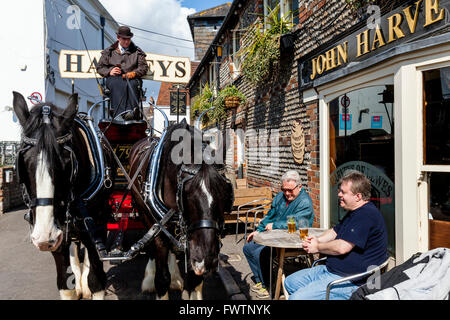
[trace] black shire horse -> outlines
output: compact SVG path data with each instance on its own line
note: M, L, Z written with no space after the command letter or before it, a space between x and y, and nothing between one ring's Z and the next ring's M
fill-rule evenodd
M93 154L85 135L81 129L82 124L75 120L77 113L78 95L74 94L69 99L68 105L64 110L47 103L38 104L29 110L23 95L13 91L13 100L14 110L22 128L22 141L17 160L16 168L21 183L24 187L24 198L30 210L26 218L32 227L31 240L38 250L51 252L55 261L57 272L57 287L62 299L78 299L82 298L103 299L106 285L106 275L94 245L86 231L83 217L80 212L82 202L80 197L92 184L95 172L92 162ZM100 226L106 226L106 220L109 215L107 201L108 195L103 187L90 202L86 203L83 207ZM106 231L96 227L95 237L106 237Z
M156 292L158 299L168 299L168 289L184 291L183 298L187 297L192 300L202 300L202 293L203 279L206 274L216 271L218 267L218 257L220 249L220 236L224 220L224 212L230 212L233 201L233 188L231 183L216 170L216 165L208 165L202 159L201 164L194 164L194 151L188 149L202 144L200 131L189 125L184 120L179 124L170 126L163 141L158 177L156 192L167 209L173 209L178 214L166 225L168 231L175 237L180 237L187 248L185 253L175 250L173 244L165 234L161 232L149 245L150 258L145 271L145 277L142 283L142 291ZM135 181L136 188L132 192L135 203L140 212L151 218L151 209L144 204L142 195L136 194L137 190L142 193L147 175L146 169L147 165L140 166L141 161L146 161L146 149L152 145L150 138L145 138L135 144L130 152L130 176L134 176L138 169L141 178ZM172 136L175 131L184 129L186 140L191 140L184 149L179 148L181 140L172 141ZM176 254L181 260L179 269L176 259ZM183 152L186 160L182 163Z

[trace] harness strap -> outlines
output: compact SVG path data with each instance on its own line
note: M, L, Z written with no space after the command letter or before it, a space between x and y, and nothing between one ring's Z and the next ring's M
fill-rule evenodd
M213 229L220 230L217 222L212 220L200 220L190 225L187 231L188 233L192 233L194 231L198 229Z
M54 203L54 199L52 198L35 198L31 200L30 206L31 208L39 206L53 206Z

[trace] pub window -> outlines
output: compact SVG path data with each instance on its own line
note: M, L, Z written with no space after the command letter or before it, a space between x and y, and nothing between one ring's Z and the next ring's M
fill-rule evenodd
M428 196L429 236L429 249L433 249L439 247L448 247L450 244L448 233L450 229L450 67L431 70L423 72L423 92L424 96L423 103L423 167L428 177Z
M330 188L330 221L332 226L336 225L347 214L339 205L337 194L338 182L347 170L353 169L363 173L371 180L372 188L371 200L381 212L384 218L388 232L388 249L393 255L395 251L395 215L394 210L395 206L394 199L395 190L394 185L394 121L393 116L394 100L394 90L392 85L368 87L347 93L329 102L329 118Z
M299 0L264 0L264 15L266 16L270 13L269 9L274 10L279 4L280 8L278 15L278 20L281 17L285 17L288 13L294 24L299 24ZM264 28L268 28L267 23Z
M232 73L233 79L236 79L239 75L240 66L241 62L240 60L241 58L239 54L240 47L241 35L239 30L234 30L233 32L232 45Z
M435 70L425 71L423 76L424 82L424 164L429 165L450 165L450 67Z

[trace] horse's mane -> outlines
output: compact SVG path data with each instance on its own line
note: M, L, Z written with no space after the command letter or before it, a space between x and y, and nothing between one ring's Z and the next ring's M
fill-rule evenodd
M231 184L228 185L226 178L217 171L215 167L220 167L220 165L207 165L203 162L200 170L196 176L192 179L192 184L199 186L202 180L205 181L206 185L214 194L223 196L225 201L232 203L233 193ZM163 142L163 149L162 158L166 161L170 160L172 148L180 141L171 141L171 137L174 131L178 129L184 129L189 130L192 139L191 143L192 151L194 146L194 137L192 137L194 133L194 127L190 126L185 122L180 122L182 123L171 125L167 130L167 132Z
M60 168L62 165L62 159L60 151L58 147L56 132L53 121L49 124L44 123L42 115L42 110L43 106L50 106L52 117L63 118L63 110L50 103L42 103L34 106L30 111L30 115L27 121L27 125L24 129L23 134L27 137L37 139L37 156L42 150L44 158L48 165L49 172L52 177L56 168Z

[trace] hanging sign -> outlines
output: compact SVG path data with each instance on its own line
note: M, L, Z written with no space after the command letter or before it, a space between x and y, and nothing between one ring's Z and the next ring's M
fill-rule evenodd
M187 83L191 75L191 66L189 57L175 57L150 53L146 53L146 60L149 67L149 72L141 79L164 82L179 83ZM96 68L101 56L101 50L78 51L76 50L61 50L59 57L59 71L62 78L82 79L103 78L97 73Z

